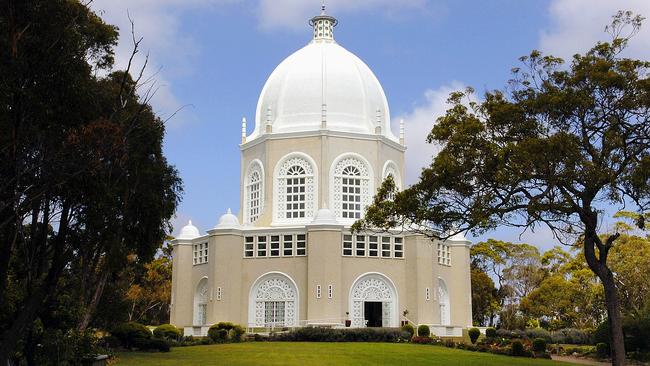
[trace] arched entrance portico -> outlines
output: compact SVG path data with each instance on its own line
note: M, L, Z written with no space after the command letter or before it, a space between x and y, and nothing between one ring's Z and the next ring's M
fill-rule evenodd
M295 282L286 274L279 272L270 272L259 277L252 285L249 296L249 316L248 320L249 326L258 327L289 327L298 325L298 291Z
M350 302L349 306L352 319L352 327L378 326L385 327L398 327L398 297L396 289L392 281L386 276L380 273L367 273L360 276L354 281L350 291Z

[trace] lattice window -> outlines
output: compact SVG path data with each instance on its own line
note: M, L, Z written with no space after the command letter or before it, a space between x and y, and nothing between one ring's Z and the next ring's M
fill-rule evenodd
M246 223L254 223L259 217L262 211L263 201L262 197L263 191L263 175L261 167L256 161L251 167L246 178L245 193L246 191Z
M450 266L451 264L451 253L450 246L446 244L441 243L437 243L437 251L438 263L442 265Z
M357 220L361 218L365 209L370 203L372 193L370 187L370 183L371 179L368 168L365 163L355 158L345 158L338 162L334 170L333 183L333 196L334 210L337 217L345 219Z
M206 263L208 262L208 244L209 243L205 242L204 243L200 243L196 244L193 245L193 264L196 265Z
M267 278L256 284L249 306L251 306L253 324L256 326L275 327L282 326L292 326L296 325L297 315L297 291L293 283L283 276L278 275Z
M279 174L277 178L277 219L282 220L302 220L313 217L314 211L315 186L314 173L314 169L310 163L304 159L299 157L295 157L289 159L283 163L279 170Z

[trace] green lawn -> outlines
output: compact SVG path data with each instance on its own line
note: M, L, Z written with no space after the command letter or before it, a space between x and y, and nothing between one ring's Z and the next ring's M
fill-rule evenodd
M149 353L135 352L118 354L119 360L118 365L161 365L301 365L406 365L410 366L425 365L479 365L483 366L522 365L571 365L567 363L525 358L519 358L459 350L438 346L385 343L319 343L297 342L250 342L246 343L172 348L170 353Z

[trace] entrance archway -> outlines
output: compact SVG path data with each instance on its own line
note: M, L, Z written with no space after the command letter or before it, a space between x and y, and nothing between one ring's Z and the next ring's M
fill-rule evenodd
M386 276L380 273L366 273L357 278L353 283L350 292L350 311L352 318L352 327L378 326L385 327L398 327L398 297L396 289L392 281Z
M439 311L440 317L440 324L446 326L451 324L450 315L450 305L449 294L448 289L443 279L439 278L438 280L439 284L438 289Z

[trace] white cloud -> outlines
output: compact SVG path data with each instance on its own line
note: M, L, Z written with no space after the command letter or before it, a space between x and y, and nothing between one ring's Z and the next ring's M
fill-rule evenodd
M612 16L619 10L630 10L637 14L650 18L650 0L553 0L549 9L549 13L551 20L551 28L541 31L540 38L540 49L546 53L562 57L568 60L573 54L585 52L598 41L610 41L610 36L604 32L605 25L610 24ZM627 56L645 59L650 59L650 19L648 18L638 34L630 42Z
M439 151L439 147L426 143L426 138L433 126L437 118L443 115L450 106L447 102L450 93L454 91L462 90L466 87L463 83L455 81L448 85L442 86L434 90L427 90L424 94L426 101L425 105L416 105L412 111L404 115L395 117L392 122L392 127L394 131L399 131L399 121L403 118L405 126L405 142L407 146L406 158L406 183L411 184L417 181L422 168L430 164L434 155Z

